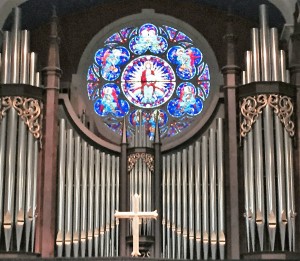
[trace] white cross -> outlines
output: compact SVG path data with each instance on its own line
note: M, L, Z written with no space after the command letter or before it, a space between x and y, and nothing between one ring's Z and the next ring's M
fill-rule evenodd
M132 199L133 203L133 211L131 212L118 212L117 210L114 216L118 219L121 218L127 218L132 219L132 225L133 245L133 250L131 254L133 256L139 256L141 255L139 251L139 219L141 218L152 219L156 219L158 215L156 210L151 212L139 212L139 200L140 196L138 194L134 194Z

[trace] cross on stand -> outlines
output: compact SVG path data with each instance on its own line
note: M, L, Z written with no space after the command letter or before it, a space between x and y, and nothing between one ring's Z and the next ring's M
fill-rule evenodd
M140 197L138 194L134 194L132 199L133 203L133 211L129 212L122 212L116 211L115 215L114 215L116 219L125 218L132 219L132 225L133 245L133 250L131 254L133 256L139 256L141 255L139 251L139 219L141 218L152 219L156 219L158 215L156 210L151 212L139 212L139 201Z

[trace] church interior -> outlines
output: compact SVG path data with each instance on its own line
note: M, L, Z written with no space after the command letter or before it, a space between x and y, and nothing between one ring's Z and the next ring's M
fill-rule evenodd
M61 260L65 259L124 260L143 258L150 260L181 260L300 259L300 228L298 211L300 204L300 0L23 0L1 0L0 8L0 259Z

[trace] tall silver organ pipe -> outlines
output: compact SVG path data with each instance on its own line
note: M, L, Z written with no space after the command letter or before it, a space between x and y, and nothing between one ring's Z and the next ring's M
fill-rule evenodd
M64 257L94 257L98 256L102 257L107 256L112 257L118 255L118 231L113 214L119 207L118 197L119 193L119 157L105 152L84 140L70 125L65 119L60 119L58 171L59 175L58 186L58 207L57 211L58 215L57 226L57 256Z
M27 106L26 110L30 113L33 106L40 102L37 99L18 96L5 97L1 99L1 107L7 103L12 103L18 105L18 110L13 106L9 106L5 113L1 119L0 150L4 151L5 148L6 153L0 156L2 164L0 170L1 191L3 191L3 197L0 201L0 225L4 232L4 238L0 236L0 240L5 240L6 251L18 251L33 252L35 239L35 228L37 189L37 183L39 140L33 136L24 116L25 112L25 106ZM33 71L30 67L29 57L30 47L29 43L30 35L28 30L21 31L21 12L20 8L14 8L14 14L12 32L3 32L3 40L1 60L1 84L30 84L40 88L40 76L35 67ZM29 75L32 71L34 73L30 82Z
M163 237L165 257L171 257L187 259L194 259L196 253L196 259L224 259L225 241L225 232L224 201L224 180L223 173L224 169L223 140L223 123L222 119L217 119L216 124L196 142L188 147L183 149L175 154L167 154L163 156L163 190L163 205L165 206L163 219L170 220L170 229L164 227ZM173 249L175 244L176 250Z
M295 213L291 209L290 201L294 201L293 189L294 189L293 173L292 154L293 148L288 146L292 139L279 116L278 111L285 106L281 100L290 99L279 94L263 94L252 97L245 97L241 105L243 109L252 102L257 103L256 107L263 104L254 120L250 130L243 138L243 150L245 193L246 222L248 251L263 251L268 250L275 251L275 241L280 242L280 250L284 251L288 248L290 251L294 251L294 219L289 217L289 213ZM245 62L246 68L243 79L243 84L260 81L279 81L288 82L289 73L286 67L286 56L284 51L278 49L278 32L276 28L269 29L268 24L268 13L266 5L260 5L260 29L254 28L251 31L251 51L247 51L245 55ZM258 246L254 241L255 237L260 241ZM263 231L269 231L266 236ZM260 30L260 34L258 38L258 30ZM255 224L251 223L255 218ZM252 66L249 65L252 59ZM252 248L248 247L252 244Z

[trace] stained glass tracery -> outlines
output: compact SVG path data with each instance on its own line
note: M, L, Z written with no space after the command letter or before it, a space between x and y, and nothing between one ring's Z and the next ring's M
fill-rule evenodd
M158 26L151 23L147 23L137 27L126 27L108 37L103 43L103 47L97 50L94 56L94 63L89 67L87 75L87 91L89 99L93 102L95 112L99 115L106 126L117 133L121 134L122 121L125 116L129 127L129 135L133 134L135 127L141 123L145 125L150 137L153 137L156 115L158 115L161 137L172 137L187 129L201 112L210 93L210 75L209 66L205 61L202 52L194 45L193 41L189 36L175 28L166 25Z

